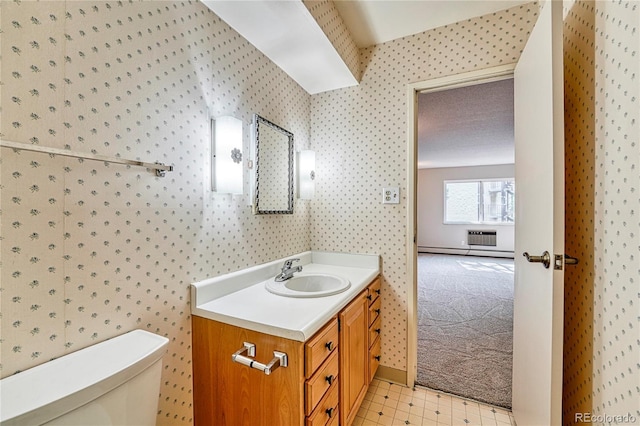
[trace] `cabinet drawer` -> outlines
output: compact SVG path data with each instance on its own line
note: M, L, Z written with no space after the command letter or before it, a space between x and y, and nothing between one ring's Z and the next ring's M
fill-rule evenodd
M381 310L381 298L378 297L369 307L368 322L369 325L373 324L374 321L379 317Z
M378 316L378 317L374 322L369 328L369 347L371 347L374 343L377 338L379 338L381 330L381 320L382 320L381 316Z
M381 339L377 339L374 343L372 347L369 352L369 381L373 380L373 379L378 368L380 362L381 350Z
M336 415L326 425L327 426L339 426L339 417Z
M337 382L339 369L338 356L338 351L334 350L332 354L322 366L315 372L311 378L306 381L305 386L305 414L308 415L311 413L333 383Z
M335 419L339 417L338 396L338 387L337 382L334 382L327 394L321 401L309 417L306 418L306 426L323 426L329 424Z
M326 326L312 337L305 345L305 377L310 378L317 368L335 351L338 346L339 341L338 328L338 323L337 318L333 318Z
M379 296L381 292L381 281L380 277L378 277L369 285L368 290L367 298L370 304L372 304Z

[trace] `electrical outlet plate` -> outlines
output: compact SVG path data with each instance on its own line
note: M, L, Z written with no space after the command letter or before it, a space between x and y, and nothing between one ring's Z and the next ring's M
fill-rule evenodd
M400 200L399 195L400 191L399 187L385 187L387 188L383 188L383 194L382 203L385 204L399 204Z

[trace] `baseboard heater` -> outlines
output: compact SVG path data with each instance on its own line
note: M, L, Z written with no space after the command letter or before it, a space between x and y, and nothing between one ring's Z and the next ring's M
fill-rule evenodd
M449 255L472 256L486 257L507 258L514 259L514 251L498 250L487 247L478 247L476 246L464 248L452 248L434 247L418 246L418 254L440 254Z
M497 246L497 232L494 230L467 230L467 244L470 246Z

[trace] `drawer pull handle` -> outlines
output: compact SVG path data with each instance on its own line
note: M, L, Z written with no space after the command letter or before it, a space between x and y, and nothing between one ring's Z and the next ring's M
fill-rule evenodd
M334 376L332 375L327 375L325 379L328 383L330 385L332 384L334 380Z
M381 356L379 355L373 357L378 361L382 360L381 359Z
M371 296L370 294L365 297L367 298L365 299L372 300L372 294Z
M235 352L232 356L232 361L262 371L265 375L269 375L279 367L288 367L288 357L286 353L273 350L274 358L266 365L251 358L255 356L256 352L255 344L247 342L244 342L242 348Z
M328 351L332 351L334 347L333 343L334 342L330 341L326 343L325 346L326 347Z
M376 314L380 314L381 313L381 309L374 309L374 311Z
M381 293L381 289L377 289L376 288L375 293L380 294Z
M329 418L332 418L333 414L334 414L335 408L331 407L331 408L326 409L326 411L325 411Z
M378 328L374 330L377 334L380 334L381 333L381 329L379 328Z

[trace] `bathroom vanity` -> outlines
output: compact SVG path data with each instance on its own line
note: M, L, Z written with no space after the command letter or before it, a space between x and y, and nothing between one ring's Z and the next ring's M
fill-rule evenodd
M196 425L333 425L351 425L380 361L380 272L378 256L312 252L306 252L291 257L298 258L303 270L293 275L299 277L333 276L348 280L349 286L338 293L316 297L311 293L324 291L313 284L292 297L273 293L272 281L281 271L284 259L192 284L194 419Z

